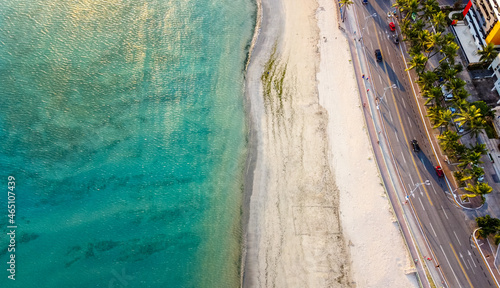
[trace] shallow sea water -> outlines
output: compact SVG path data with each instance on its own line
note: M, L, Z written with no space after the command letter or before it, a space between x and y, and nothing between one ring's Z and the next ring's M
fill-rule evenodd
M249 0L105 1L20 1L2 0L0 12L0 183L6 188L8 175L16 177L16 281L8 280L7 263L9 259L7 229L7 192L0 199L1 215L0 260L2 269L0 287L237 287L239 283L243 170L246 154L243 88L244 67L255 20L255 3Z

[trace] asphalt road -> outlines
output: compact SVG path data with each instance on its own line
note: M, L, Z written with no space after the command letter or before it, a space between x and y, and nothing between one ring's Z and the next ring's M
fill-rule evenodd
M380 111L385 127L384 135L388 139L403 182L408 193L413 192L407 205L411 205L435 255L422 255L426 258L430 258L428 265L435 265L437 269L442 271L448 287L497 287L484 262L471 239L472 225L462 210L453 201L445 179L437 177L434 168L438 163L434 154L417 105L409 77L416 77L414 72L408 73L403 60L404 50L403 44L397 45L392 42L388 23L394 21L387 17L387 12L395 10L387 2L370 0L369 5L362 5L360 1L355 2L358 22L361 30L356 37L361 36L368 62L370 79L367 84L370 88L372 97L378 97ZM414 138L420 143L421 153L413 152L410 142ZM374 53L375 48L382 50L383 62L377 62ZM429 185L419 184L428 181ZM395 83L396 88L390 88Z

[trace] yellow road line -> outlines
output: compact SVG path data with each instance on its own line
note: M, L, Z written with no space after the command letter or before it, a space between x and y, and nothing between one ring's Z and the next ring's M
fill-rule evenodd
M470 286L470 287L474 287L471 282L463 266L460 261L460 260L457 255L454 249L452 244L450 242L449 244L450 246L463 272Z
M403 125L399 110L397 104L395 96L393 92L392 88L389 88L390 91L394 102L397 113L397 115L401 124L402 131L406 142L407 144L409 143L407 135ZM424 182L418 168L414 159L414 157L411 157L414 166L419 178L420 182L422 183ZM433 203L431 199L425 186L427 185L422 185L428 200L431 206L433 206ZM374 25L376 38L379 46L381 48L380 40L379 40L377 27L375 26ZM386 61L383 62L386 73L387 72L388 71ZM390 83L390 79L387 73L386 74L387 82L388 83ZM408 150L411 156L411 150L408 145ZM383 119L380 120L383 121Z

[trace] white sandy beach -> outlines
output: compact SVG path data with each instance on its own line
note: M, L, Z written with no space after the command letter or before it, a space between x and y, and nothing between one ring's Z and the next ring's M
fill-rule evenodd
M374 160L360 107L359 94L352 65L349 61L351 57L345 36L338 30L334 2L326 0L265 0L262 4L262 27L247 73L247 95L250 105L256 156L249 207L249 217L246 229L243 287L417 287L415 278L403 274L409 260L402 238L394 221Z

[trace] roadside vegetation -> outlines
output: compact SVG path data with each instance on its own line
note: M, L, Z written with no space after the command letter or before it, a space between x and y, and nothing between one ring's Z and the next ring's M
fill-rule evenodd
M467 146L461 143L460 138L465 135L476 138L483 129L490 135L496 135L491 125L494 114L489 106L483 100L471 103L467 101L469 94L465 89L466 82L456 76L464 69L460 63L455 63L459 47L455 41L453 34L444 32L450 20L440 8L437 0L397 0L394 5L400 12L400 26L403 36L409 47L410 60L408 70L415 70L418 77L417 82L420 88L421 94L426 100L427 116L435 129L439 129L440 133L438 137L439 143L451 162L456 163L458 170L453 173L458 184L466 193L461 193L462 201L479 196L484 203L484 195L491 192L492 188L486 183L481 182L484 177L484 170L479 165L481 156L488 153L484 144L478 144ZM498 54L492 45L488 45L478 52L481 56L481 62L485 65L489 64ZM439 65L433 68L428 63L432 58L437 58Z
M491 218L490 215L487 215L483 217L478 217L476 218L476 222L480 229L478 231L479 236L483 238L487 238L491 235L493 235L494 241L496 245L500 244L500 219L495 218Z

